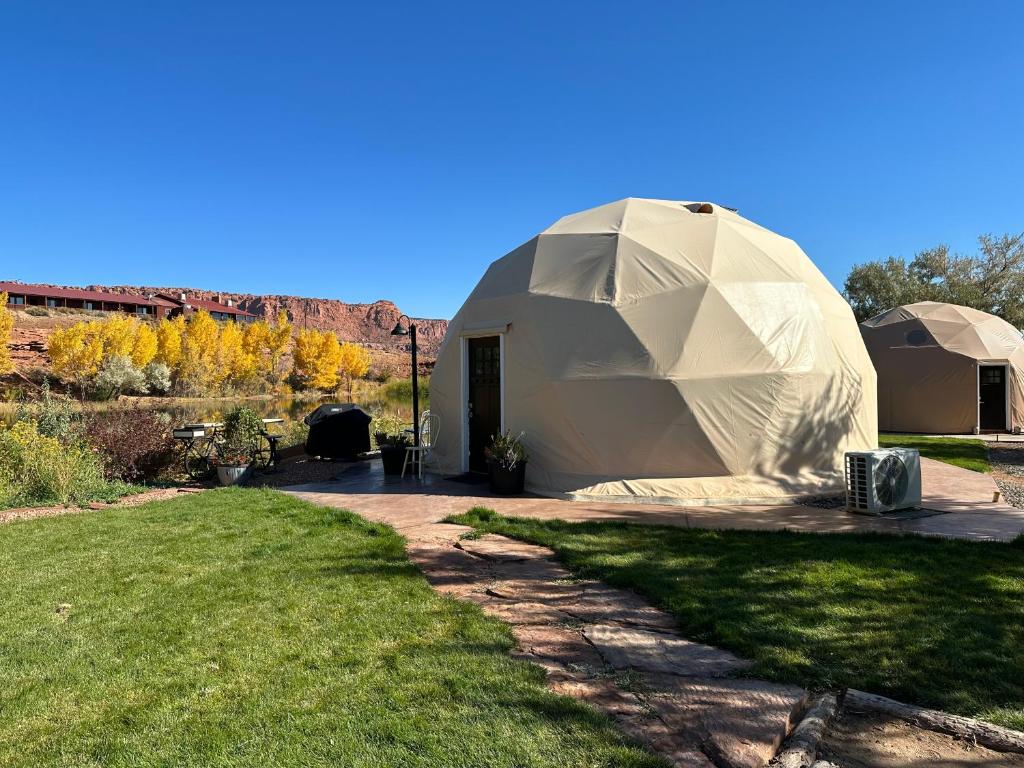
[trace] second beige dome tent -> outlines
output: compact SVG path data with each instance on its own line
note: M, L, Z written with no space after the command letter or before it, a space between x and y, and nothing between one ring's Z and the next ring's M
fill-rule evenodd
M941 434L957 434L1012 430L1024 424L1024 338L1018 329L996 316L964 306L937 302L920 302L891 309L862 323L862 334L878 375L879 427L884 431Z
M794 242L715 204L630 198L567 216L492 264L450 324L431 381L431 408L445 424L434 452L442 470L451 473L485 469L483 449L488 436L502 429L523 432L530 452L526 487L540 493L582 499L662 500L680 503L771 500L843 489L843 451L872 449L877 445L876 378L850 307Z

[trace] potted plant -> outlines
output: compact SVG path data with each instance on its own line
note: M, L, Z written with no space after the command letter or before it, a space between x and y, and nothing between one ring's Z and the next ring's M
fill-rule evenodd
M373 421L374 439L380 451L385 475L400 475L405 458L406 450L412 443L410 436L404 432L404 423L398 414L378 414Z
M216 457L212 460L216 467L219 481L224 486L234 485L244 480L251 471L253 457L259 448L260 437L264 429L263 421L257 413L250 408L240 407L229 412L224 419L223 434L224 439L217 447Z
M219 481L222 486L228 486L237 484L248 477L252 466L252 452L250 447L242 441L226 440L218 446L217 455L210 460L216 468Z
M487 461L491 492L501 495L510 495L524 493L526 468L528 460L528 454L522 442L523 433L514 436L510 430L492 437L490 445L484 450Z

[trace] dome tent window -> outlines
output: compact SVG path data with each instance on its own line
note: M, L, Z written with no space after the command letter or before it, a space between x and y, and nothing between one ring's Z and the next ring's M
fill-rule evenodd
M906 340L909 345L914 346L922 346L928 343L929 339L928 335L923 329L913 329L906 334Z

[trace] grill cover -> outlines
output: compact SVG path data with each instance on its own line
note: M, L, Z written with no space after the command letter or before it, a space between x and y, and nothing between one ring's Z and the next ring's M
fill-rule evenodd
M311 428L306 443L306 454L313 456L351 460L370 450L369 427L372 418L357 405L350 403L344 404L323 404L303 420Z

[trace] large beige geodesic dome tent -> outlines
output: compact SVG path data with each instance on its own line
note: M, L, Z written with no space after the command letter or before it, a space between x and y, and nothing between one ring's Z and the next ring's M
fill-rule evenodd
M875 375L850 308L796 244L718 205L628 198L564 218L492 264L450 324L431 382L431 409L443 419L434 454L444 472L484 469L483 449L490 435L502 429L522 432L530 453L526 487L543 494L602 499L627 498L691 503L774 499L841 489L843 452L877 447Z
M921 302L891 309L862 323L862 334L878 374L879 427L890 431L957 434L981 431L1002 431L1021 426L1024 421L1024 338L1019 330L999 317L964 306L935 302Z

